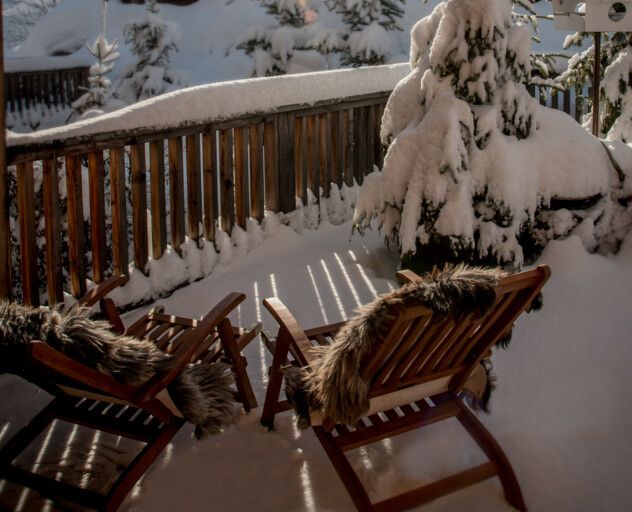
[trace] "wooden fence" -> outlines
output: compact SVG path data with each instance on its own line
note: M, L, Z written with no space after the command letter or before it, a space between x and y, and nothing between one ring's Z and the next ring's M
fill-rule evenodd
M84 93L81 88L88 86L89 66L48 70L9 72L5 73L5 87L6 109L11 112L21 112L36 104L46 105L47 107L56 106L69 106Z
M318 199L329 196L330 183L352 185L354 180L361 184L365 174L382 164L383 151L379 136L382 113L390 90L367 95L324 101L312 106L290 106L269 112L170 130L136 130L123 136L113 133L97 134L89 142L68 140L48 145L13 147L8 148L8 165L16 165L16 193L8 194L9 182L0 183L0 200L4 196L17 203L17 241L10 251L0 251L0 296L12 296L29 304L39 304L41 296L47 295L49 304L61 302L64 289L76 297L86 292L86 278L98 283L112 273L127 274L129 261L145 272L149 258L160 259L169 244L179 253L186 237L214 241L218 226L229 234L235 225L245 227L247 218L263 219L264 211L289 212L295 209L297 196L307 205L309 188ZM535 89L531 91L544 103L576 116L572 93ZM36 236L43 223L45 255L39 254ZM8 204L0 221L0 230L9 228ZM35 190L34 169L42 169L42 186ZM61 208L59 183L65 183L66 209ZM89 192L89 216L84 215L84 189ZM34 204L42 204L42 219L37 218ZM38 258L45 266L45 284L41 270L38 276ZM20 286L13 286L11 271L19 280ZM131 210L131 229L128 229L128 203ZM12 268L12 261L18 261L19 269Z
M213 242L217 226L229 233L236 224L244 228L248 217L263 219L264 211L289 212L296 208L296 196L307 202L309 189L329 196L329 183L353 185L353 179L362 184L364 174L382 161L382 147L379 141L379 128L383 109L389 95L388 91L378 94L324 102L314 106L274 112L181 129L140 133L118 139L114 134L99 138L89 145L41 146L35 151L18 147L8 148L8 163L16 165L16 190L19 241L14 250L18 250L22 293L19 299L29 304L39 304L41 292L45 290L51 305L61 301L64 288L78 298L86 289L86 277L98 283L111 273L126 274L130 257L136 267L145 271L149 257L160 259L169 243L178 253L187 236L196 242L202 236ZM40 283L37 265L36 225L34 171L35 166L42 168L43 182L39 192L44 218L46 283ZM3 261L0 273L5 291L11 288L8 261ZM67 212L61 212L58 184L66 182ZM132 241L128 240L127 190L131 192ZM83 188L89 189L89 219L84 222ZM106 222L112 226L110 250L106 251ZM67 265L63 266L61 256L67 250ZM92 254L90 269L87 264L87 250ZM81 166L87 167L87 184Z

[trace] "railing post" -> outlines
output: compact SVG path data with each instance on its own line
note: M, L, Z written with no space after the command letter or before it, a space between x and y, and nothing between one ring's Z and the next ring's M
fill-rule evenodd
M279 197L279 208L281 212L288 213L296 209L295 190L295 182L296 178L295 173L294 130L295 123L293 114L289 113L279 114L278 131L278 175Z
M2 1L0 0L0 128L2 132L0 135L0 298L11 298L11 264L10 241L9 200L9 187L6 156L5 106L3 41L2 26Z

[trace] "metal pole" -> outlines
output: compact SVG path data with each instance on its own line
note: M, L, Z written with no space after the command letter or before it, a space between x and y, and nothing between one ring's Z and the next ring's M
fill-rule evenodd
M3 35L2 0L0 0L0 246L0 298L11 298L11 262L10 239L9 204L9 187L6 160L6 144L5 113L4 68Z
M600 59L601 33L598 32L593 33L594 41L594 64L592 86L592 132L597 138L599 135L599 110L600 88Z

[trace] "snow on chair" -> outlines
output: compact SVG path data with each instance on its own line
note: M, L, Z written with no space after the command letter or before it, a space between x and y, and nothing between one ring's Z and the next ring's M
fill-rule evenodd
M242 293L231 293L221 300L201 321L164 314L161 308L153 310L125 329L113 303L106 295L128 280L124 277L112 277L94 288L66 313L32 308L5 302L0 304L1 321L24 318L38 322L38 333L54 333L42 341L0 330L0 348L2 352L2 370L20 375L52 394L54 399L0 449L0 478L35 490L58 503L76 503L88 508L111 511L116 510L130 491L186 421L195 423L197 438L219 432L223 426L234 420L236 398L247 412L257 404L245 367L247 362L240 352L260 333L260 323L247 330L233 327L227 316L246 298ZM112 475L98 475L102 489L90 489L76 484L75 480L88 477L80 471L78 475L55 465L61 479L25 469L19 463L18 457L55 421L62 421L146 444L120 472L110 459L103 471ZM87 317L87 310L98 303L109 322L98 322ZM106 347L98 354L106 356L94 361L95 346ZM79 341L76 331L83 327L86 335ZM61 329L62 335L56 338L56 329ZM26 330L33 322L23 322Z
M550 275L548 266L540 266L533 270L509 276L503 276L490 270L458 267L420 277L409 271L398 272L397 278L406 285L362 308L359 316L346 322L303 330L287 308L277 298L267 299L263 303L280 325L276 340L264 335L264 342L274 354L261 423L271 429L276 414L293 408L303 423L312 427L358 510L394 511L410 508L486 479L499 475L507 501L519 510L526 510L522 493L509 461L496 441L463 401L466 397L484 398L487 387L487 373L481 363L495 344L507 342L514 322L522 312L530 309ZM455 416L488 457L488 462L373 504L344 452ZM279 401L282 383L285 378L286 401Z

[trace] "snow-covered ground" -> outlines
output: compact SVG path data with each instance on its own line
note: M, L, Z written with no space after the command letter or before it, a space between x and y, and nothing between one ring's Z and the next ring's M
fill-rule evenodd
M494 355L499 385L492 398L492 413L481 418L503 446L513 464L531 511L619 511L628 507L632 477L630 472L632 412L630 396L632 348L630 310L632 298L632 236L628 236L619 255L612 257L589 255L577 237L551 243L538 263L550 264L553 275L545 289L543 310L520 318L510 348ZM191 436L192 428L185 426L125 504L123 509L144 511L199 510L237 511L248 510L352 511L352 503L312 432L297 433L289 413L277 417L276 430L268 433L258 424L261 406L220 435L197 443ZM350 317L356 307L395 287L396 258L385 249L382 238L374 232L351 238L349 223L336 227L326 224L319 229L298 234L284 226L261 246L227 266L218 265L212 275L160 301L172 313L199 317L229 291L245 292L249 297L233 318L244 327L259 319L269 331L276 326L261 304L263 298L275 295L287 303L305 328ZM480 462L482 454L454 421L450 420L350 454L375 499ZM47 396L16 377L0 376L0 443L4 442L48 400ZM492 479L431 503L422 510L458 510L489 511L509 510L498 482ZM269 358L258 340L247 348L248 370L259 401L263 402ZM44 452L38 454L40 462L51 462L47 453L73 453L71 433L58 425ZM6 503L11 491L0 482L0 503ZM19 510L31 509L32 499L24 493ZM129 323L141 312L131 312L126 319Z

